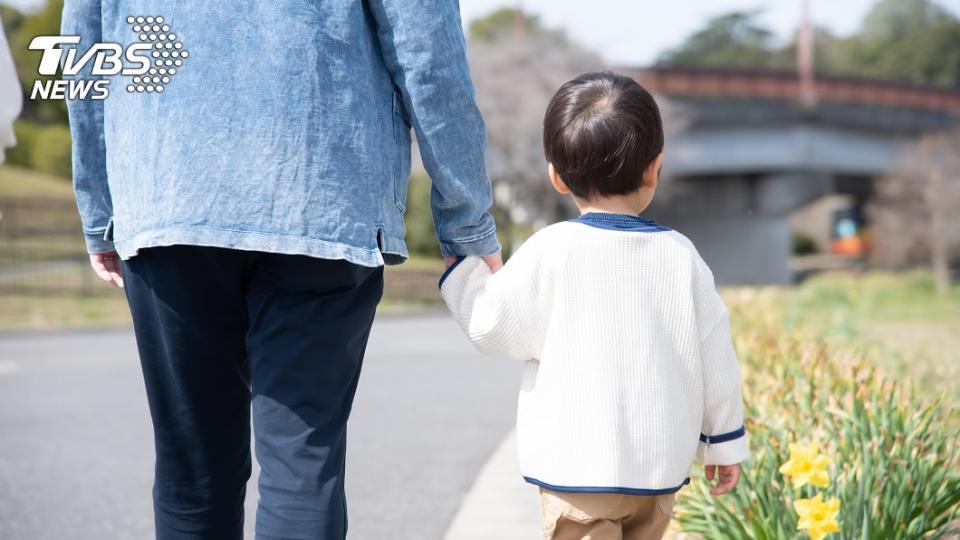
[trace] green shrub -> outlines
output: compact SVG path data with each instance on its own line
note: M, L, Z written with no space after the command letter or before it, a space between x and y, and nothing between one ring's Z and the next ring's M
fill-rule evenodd
M18 165L38 171L68 178L72 177L71 164L71 135L68 127L60 124L42 125L26 121L17 121L14 125L14 129L17 140L17 145L6 152L6 161L11 164Z
M799 232L795 232L792 236L792 250L793 254L798 256L815 254L819 252L819 249L815 240L809 235Z
M433 221L430 201L432 185L430 179L424 175L419 174L411 176L409 181L407 206L405 215L406 233L406 242L411 255L416 255L430 257L439 257L440 252ZM498 239L503 247L503 251L505 259L512 251L513 243L517 241L517 237L526 238L533 232L525 227L518 227L510 222L508 212L499 207L495 206L490 210L496 221Z
M43 128L33 123L19 120L14 123L14 132L17 139L17 144L13 147L6 150L5 156L6 162L14 165L18 165L27 168L32 168L32 150L36 145L36 139Z
M40 132L31 151L31 158L32 168L38 171L68 178L72 177L71 162L71 137L69 128L61 125L51 125L43 128Z
M405 214L406 236L406 242L411 255L437 257L441 254L436 236L432 217L430 200L432 184L429 178L423 175L412 175L409 180L407 205Z

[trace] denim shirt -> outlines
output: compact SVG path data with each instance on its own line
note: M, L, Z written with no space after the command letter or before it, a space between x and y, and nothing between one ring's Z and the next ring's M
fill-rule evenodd
M126 260L140 248L174 244L191 244L345 259L368 267L402 262L407 256L403 221L410 164L411 128L415 131L424 165L432 181L431 208L442 253L447 256L491 254L499 249L489 208L492 196L484 165L485 127L474 100L457 0L210 0L199 2L124 0L65 0L61 34L81 36L78 54L96 42L114 42L124 47L141 39L128 17L159 16L188 54L161 92L128 92L132 76L110 75L110 94L105 100L73 99L68 101L73 142L73 182L89 253L115 250ZM95 79L86 66L74 79Z

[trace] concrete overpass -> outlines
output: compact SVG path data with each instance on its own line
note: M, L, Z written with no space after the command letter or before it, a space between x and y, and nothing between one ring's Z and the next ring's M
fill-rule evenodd
M666 225L673 226L690 237L714 271L719 283L789 283L792 278L788 265L791 249L790 213L828 193L851 193L861 205L870 197L873 179L889 171L902 148L921 134L950 128L960 123L960 88L932 88L893 82L831 77L817 77L815 103L802 104L800 79L795 73L783 72L655 67L641 70L624 69L655 94L666 99L666 121L676 128L667 137L663 193L651 209L651 214Z

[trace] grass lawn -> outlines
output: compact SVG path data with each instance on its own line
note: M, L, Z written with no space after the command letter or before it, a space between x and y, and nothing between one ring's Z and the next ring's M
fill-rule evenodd
M52 197L72 202L74 198L73 188L69 179L37 172L20 167L9 165L0 165L0 198L15 197Z
M130 325L130 316L123 292L118 289L108 294L60 296L6 295L0 296L0 330L53 330L112 327Z
M944 295L937 294L931 274L926 272L912 272L900 274L876 272L862 275L838 274L816 277L795 288L783 291L787 326L814 328L824 340L867 353L879 363L884 370L902 380L915 385L923 394L944 395L949 405L960 406L960 294L960 285L955 285Z

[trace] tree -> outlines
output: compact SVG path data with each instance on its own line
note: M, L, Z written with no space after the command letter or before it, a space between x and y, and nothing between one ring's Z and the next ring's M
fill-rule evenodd
M521 33L525 36L529 36L539 39L566 41L566 37L562 31L544 27L540 21L539 16L525 13L520 10L512 8L501 8L484 17L472 22L469 29L469 39L474 42L496 42L512 38L511 34Z
M932 0L880 0L865 18L858 32L842 44L842 64L839 69L859 76L903 80L921 84L950 85L960 85L960 21L948 11Z
M600 70L605 66L599 57L569 41L562 32L543 28L537 19L511 10L500 10L471 24L468 53L479 106L485 120L488 134L488 170L494 182L495 201L500 211L508 213L513 221L538 226L564 218L572 211L569 201L553 192L546 177L546 166L542 146L542 122L547 103L559 87L568 80L584 72Z
M834 75L900 80L921 84L960 86L960 20L934 0L879 0L868 14L855 34L846 38L837 38L824 28L815 28L815 64L817 72ZM772 32L758 21L759 10L729 13L711 19L704 27L687 38L680 46L661 55L658 64L684 66L781 69L788 70L795 68L796 39L782 46L776 43Z
M835 36L828 28L813 26L814 56L814 67L817 73L843 75L847 64L845 48L846 39ZM778 69L791 70L796 69L796 65L798 41L795 37L783 47L774 52L775 59L772 65Z
M910 146L896 162L892 173L876 182L876 195L868 208L868 214L873 224L875 241L872 256L876 265L891 268L902 268L922 258L928 258L933 269L938 290L944 292L949 287L951 276L950 264L960 243L960 184L960 129L951 132L926 135Z
M678 47L661 54L658 64L685 66L761 68L783 67L773 45L773 32L757 23L760 10L733 12L710 19L704 27L690 36Z
M28 49L31 40L38 35L60 35L60 20L63 7L63 0L48 0L43 8L30 14L22 14L11 8L5 7L0 11L18 74L24 93L24 108L21 118L27 119L43 123L67 124L67 111L64 100L31 100L29 95L35 80L54 77L42 77L37 73L41 52Z

